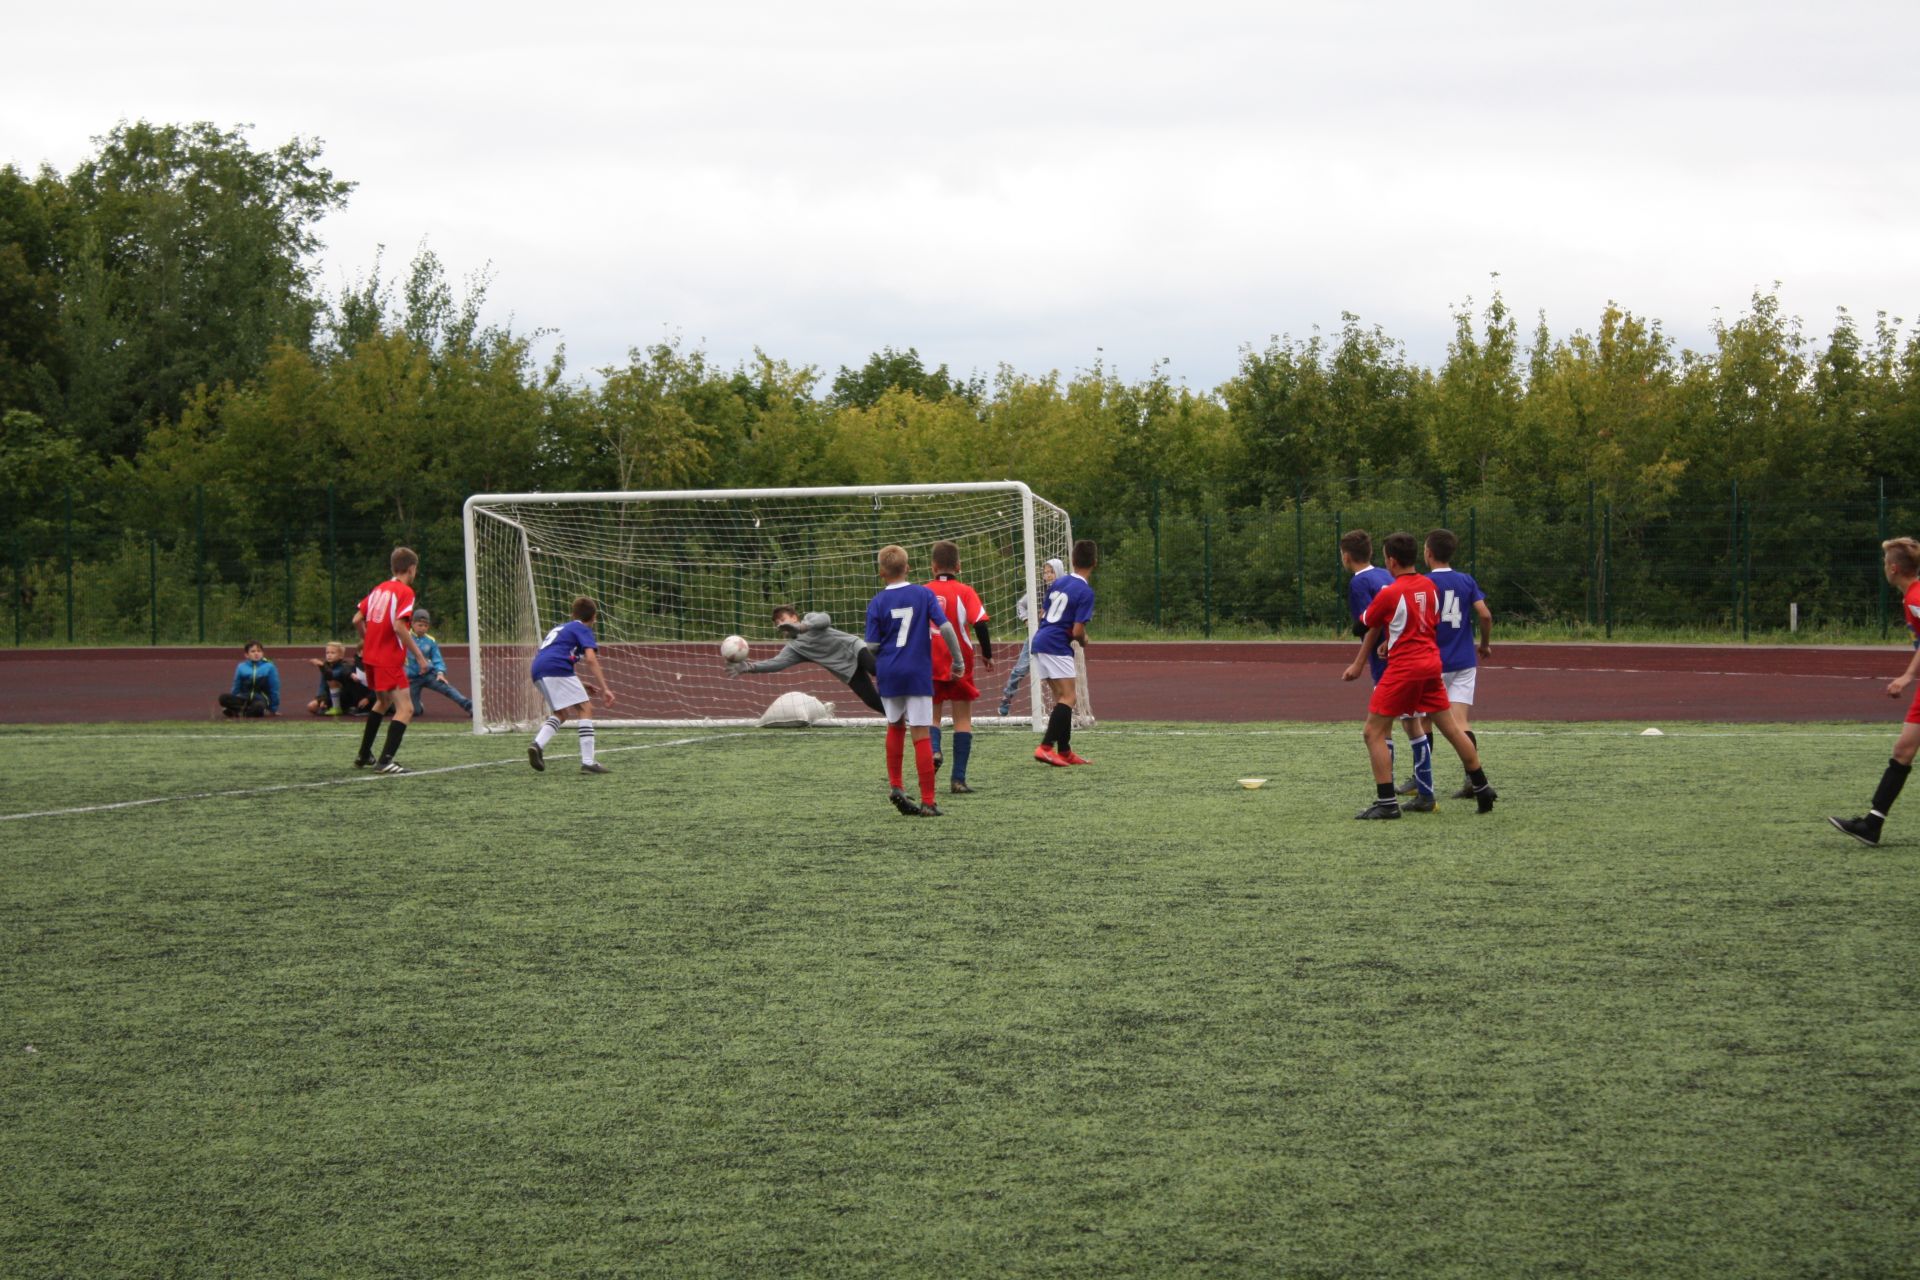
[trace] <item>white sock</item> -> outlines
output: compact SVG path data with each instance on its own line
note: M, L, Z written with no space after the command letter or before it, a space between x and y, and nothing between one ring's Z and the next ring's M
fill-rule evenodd
M589 765L595 763L596 735L592 721L581 720L578 725L582 765Z
M558 718L549 717L543 724L537 733L535 739L535 745L543 750L549 744L562 723Z

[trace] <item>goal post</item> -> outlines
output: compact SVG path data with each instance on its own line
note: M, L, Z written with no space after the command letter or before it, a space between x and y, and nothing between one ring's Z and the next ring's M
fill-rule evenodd
M862 634L867 603L879 586L874 555L891 542L907 548L915 580L930 578L930 547L951 540L961 549L960 577L978 591L995 635L995 670L976 664L976 723L1043 727L1048 699L1031 670L1016 695L1017 716L994 715L1015 660L1037 627L1044 607L1039 566L1049 557L1069 557L1073 534L1068 514L1016 480L991 482L761 489L483 494L468 498L463 510L474 731L525 729L547 713L527 671L544 634L568 618L573 598L590 595L602 606L596 627L602 664L618 701L594 714L598 723L643 726L751 724L776 695L798 689L835 705L834 723L877 724L881 721L827 670L806 661L774 673L728 678L717 642L730 633L747 637L755 661L773 657L784 645L769 617L778 604L830 615L836 628ZM1018 622L1016 601L1041 601Z

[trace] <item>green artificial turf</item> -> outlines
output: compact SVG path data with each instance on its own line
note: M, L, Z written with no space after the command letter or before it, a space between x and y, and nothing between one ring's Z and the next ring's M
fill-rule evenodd
M526 769L522 742L421 725L403 752L414 777L355 776L351 726L288 723L0 731L1 813L23 813L252 788L289 789L0 822L0 1271L31 1276L547 1274L1889 1275L1916 1269L1920 1235L1920 795L1907 798L1878 851L1843 840L1822 816L1864 810L1894 728L1742 727L1499 726L1481 738L1501 806L1485 818L1461 802L1392 825L1351 821L1371 796L1356 727L1103 726L1074 738L1094 768L1050 771L1030 761L1027 733L982 733L969 797L946 797L942 820L901 819L883 801L880 736L867 731L601 731L607 777L581 777L564 734L543 776Z

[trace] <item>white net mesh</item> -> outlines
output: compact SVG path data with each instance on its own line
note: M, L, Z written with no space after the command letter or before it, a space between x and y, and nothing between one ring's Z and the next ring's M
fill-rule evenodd
M879 587L874 553L893 542L909 551L915 580L926 581L931 543L944 539L959 544L962 578L980 593L995 640L996 670L976 669L976 715L990 723L1028 630L1016 617L1015 602L1028 591L1028 566L1069 554L1072 527L1064 511L1009 484L851 489L477 497L468 506L470 624L479 725L491 730L528 726L546 713L527 671L543 632L567 618L573 599L584 594L600 602L600 657L618 702L595 716L602 724L751 723L782 691L799 690L835 704L840 720L877 719L830 672L807 661L775 673L727 679L717 643L731 633L748 638L754 660L771 658L783 645L769 618L777 604L830 613L836 627L860 635L868 601ZM1031 682L1023 681L1011 709L1022 725L1037 713Z

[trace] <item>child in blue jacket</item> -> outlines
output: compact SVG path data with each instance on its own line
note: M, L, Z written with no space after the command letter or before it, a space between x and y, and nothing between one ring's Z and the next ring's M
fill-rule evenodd
M406 671L415 716L424 714L421 695L423 689L432 689L454 701L463 711L471 713L473 703L446 679L446 664L438 645L428 633L432 618L427 610L416 608L411 619L412 632L422 655L428 660L429 668L423 671L410 653L407 657Z
M245 658L237 665L231 691L218 697L223 713L227 718L274 716L279 715L280 697L279 677L276 666L266 659L263 646L259 642L249 640L244 649Z

